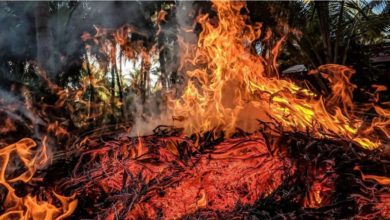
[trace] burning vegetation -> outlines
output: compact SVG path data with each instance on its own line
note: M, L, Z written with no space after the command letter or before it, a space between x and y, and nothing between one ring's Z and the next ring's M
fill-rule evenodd
M189 13L196 19L187 27L173 28L167 23L188 9L185 2L181 12L173 3L163 3L150 17L150 24L156 30L153 34L135 25L124 25L117 29L94 25L94 32L84 32L79 38L84 45L77 80L66 81L66 86L60 86L52 76L53 68L43 64L41 60L26 62L24 71L33 73L39 88L13 83L0 99L0 219L185 219L212 218L216 219L247 218L356 218L361 219L390 218L390 179L387 172L389 165L390 112L389 103L381 101L381 94L387 90L386 86L374 84L369 90L363 90L350 81L356 71L351 67L338 64L324 64L310 70L307 75L321 82L316 87L310 80L300 81L283 76L279 70L278 58L290 34L297 34L293 28L279 37L263 24L251 20L250 11L244 2L228 2L216 1ZM356 102L352 96L357 92L364 94L366 101ZM258 48L262 45L269 45L265 55Z

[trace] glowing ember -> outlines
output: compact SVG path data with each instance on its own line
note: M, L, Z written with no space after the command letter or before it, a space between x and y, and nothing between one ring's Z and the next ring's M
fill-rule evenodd
M276 156L271 158L263 140L260 138L248 138L227 140L216 147L210 154L202 155L198 160L193 168L184 171L182 175L181 180L177 183L173 183L171 187L159 190L160 196L153 196L151 199L136 205L134 209L127 216L134 218L157 218L157 216L162 216L166 219L180 218L201 209L212 211L227 212L234 210L237 204L248 205L253 205L256 200L263 196L265 197L272 192L280 185L283 180L283 175L288 174L291 168L285 166L281 158ZM146 214L143 210L149 210Z
M204 210L224 212L232 212L238 204L252 206L260 197L265 197L274 191L282 182L285 175L292 175L294 169L291 163L279 156L270 154L262 136L258 135L247 137L226 140L201 154L197 153L184 159L182 154L178 154L179 148L171 143L180 141L180 138L169 138L154 140L150 137L146 137L145 140L138 139L138 144L129 139L126 145L115 147L109 144L100 150L93 150L83 156L81 160L90 155L92 159L79 170L91 170L86 176L75 176L74 180L65 184L68 188L75 184L81 184L80 193L93 196L100 195L99 187L106 193L113 194L111 199L113 205L101 215L106 219L115 219L115 216L125 216L130 219L163 217L165 219L179 218L192 214L198 210ZM183 139L182 146L192 143ZM126 190L127 196L119 195ZM145 147L144 142L151 144ZM187 149L193 149L194 145Z
M386 218L390 218L390 195L389 193L385 193L385 194L379 196L380 200L375 206L376 209L379 210L379 211L381 215L382 216Z
M334 170L334 166L333 161L327 161L324 165L317 169L312 168L306 177L304 181L306 181L309 188L305 197L303 206L306 208L317 208L332 204L332 197L331 199L332 194L335 190L335 179L338 177Z

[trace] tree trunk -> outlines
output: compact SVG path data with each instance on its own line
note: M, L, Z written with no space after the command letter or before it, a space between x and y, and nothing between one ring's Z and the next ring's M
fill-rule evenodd
M115 123L115 105L115 66L114 68L115 64L113 63L111 63L111 84L110 89L111 95L110 99L111 109L111 123Z
M126 123L127 121L128 123L128 116L126 107L124 99L122 81L122 51L120 51L119 60L119 72L116 65L114 66L116 74L116 78L118 87L119 97L121 104L121 112L124 117Z
M90 90L88 103L87 110L87 115L89 119L92 116L90 115L94 115L94 110L92 106L94 102L95 98L94 99L95 90L94 92L93 78L90 67L89 59L88 58L87 51L85 51L85 55L86 69L89 80L89 90ZM93 121L95 120L93 117Z
M166 65L165 60L166 48L164 48L164 40L165 36L163 32L160 32L160 34L158 37L158 44L159 48L163 48L160 50L159 57L161 76L160 80L161 80L162 89L165 90L167 89L167 76Z
M142 55L141 70L140 75L141 73L141 92L142 104L144 104L146 100L146 94L148 90L148 84L149 78L148 76L150 68L150 64L147 55Z
M337 63L338 54L339 44L341 32L341 24L343 19L344 7L344 1L341 1L341 8L339 13L338 22L337 30L336 34L336 38L334 52L333 63Z
M303 44L300 43L301 48L302 48L309 54L314 54L315 57L310 56L312 61L313 62L317 64L317 66L324 64L323 60L316 50L313 43L310 38L311 37L304 37L302 40L302 42ZM306 46L305 45L306 42L308 45L308 47Z
M50 80L55 80L56 75L55 71L55 65L53 53L52 38L51 33L49 27L49 19L50 15L48 2L38 2L35 9L35 24L36 32L37 54L37 61L39 66L45 70L47 75Z
M355 20L352 27L349 36L348 34L347 42L344 48L344 50L342 62L341 64L344 65L345 65L345 64L347 60L348 55L348 51L350 46L351 39L352 39L355 32L355 29L357 24L357 20Z
M329 26L330 25L329 20L329 2L317 2L316 0L315 4L318 14L320 26L321 36L324 48L326 60L327 63L330 63L332 59L331 58L332 54L331 49L330 37Z

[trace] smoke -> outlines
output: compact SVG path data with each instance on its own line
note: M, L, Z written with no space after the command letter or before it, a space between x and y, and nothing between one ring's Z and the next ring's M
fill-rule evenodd
M94 33L94 25L109 28L116 29L127 24L134 26L149 38L153 35L153 28L150 22L150 15L156 4L152 2L41 2L0 2L0 20L2 27L0 34L0 92L4 106L11 104L16 105L21 115L27 115L21 118L15 113L8 111L7 115L18 121L33 121L34 118L24 104L22 95L20 91L16 91L11 94L10 85L15 84L22 86L31 84L31 80L39 79L38 77L32 78L27 78L25 68L30 60L37 60L39 53L39 45L46 45L44 57L48 56L43 66L53 67L45 70L53 82L57 77L67 71L80 71L82 57L85 52L84 45L81 37L84 32ZM141 107L138 100L133 100L136 106L134 114L138 116L145 114L146 110L158 106L158 97L153 100L148 100L146 104ZM43 29L49 33L42 33L49 42L39 43L38 28ZM37 16L43 15L38 10L50 10L43 14L48 16L37 20ZM77 75L79 72L71 72L70 75ZM158 114L154 111L147 114ZM37 26L37 21L41 23Z
M185 41L193 44L197 42L197 37L194 31L189 31L194 29L195 27L195 23L194 23L196 15L196 6L195 6L193 1L179 1L177 5L177 9L176 18L178 25L179 33L180 35Z
M26 3L18 2L0 2L0 22L4 25L0 34L0 81L6 78L9 85L16 82L22 85L27 85L32 78L23 78L26 72L23 68L32 60L36 60L40 50L39 37L37 33L37 20L47 26L48 33L43 34L48 38L48 46L44 55L50 57L40 62L46 62L44 66L49 66L54 69L46 71L51 81L57 80L59 76L70 76L64 80L77 75L82 63L82 58L86 51L84 43L80 38L85 31L94 35L95 31L94 26L115 29L127 24L134 26L141 32L146 34L146 41L154 41L156 29L150 18L157 9L157 2L86 2L30 2ZM177 69L180 58L177 34L186 42L193 44L197 41L196 33L187 31L195 28L196 5L193 1L175 2L173 17L173 21L163 27L166 37L163 46L169 48L165 54L166 60L165 66L167 79L167 88L177 90L170 93L180 93L184 84L185 73L178 73ZM172 124L172 120L167 111L166 90L162 90L155 93L150 93L144 101L137 95L132 93L126 97L129 111L135 124L132 132L137 135L149 134L158 124ZM43 8L50 10L46 19L36 19ZM0 85L0 89L9 90L7 85ZM20 107L21 111L26 110L23 114L29 113L24 107ZM10 100L18 98L21 94L16 94ZM23 66L17 70L16 65ZM48 4L43 7L38 7L43 4ZM39 80L38 76L33 80ZM21 106L24 106L22 101Z
M43 153L49 158L51 159L53 155L52 153L54 148L50 145L45 149L42 144L51 144L51 141L44 143L45 137L44 139L45 133L40 129L46 127L47 123L30 108L29 104L28 91L22 88L22 92L25 96L22 98L7 91L0 89L0 147L6 146L27 137L31 138L41 143L38 148ZM13 173L13 169L17 169L23 166L20 160L13 154L10 158L10 164L7 165L8 172Z
M152 134L154 129L159 125L169 125L173 123L170 117L165 104L164 99L160 94L156 94L151 96L143 103L139 96L132 96L132 101L131 110L134 120L134 125L131 130L130 136L141 136L148 135Z
M181 38L185 43L194 44L197 42L197 36L195 32L188 30L193 30L195 27L196 8L193 1L180 1L175 4L174 21L169 21L169 24L162 25L162 32L164 32L166 39L163 46L166 50L165 57L166 61L165 66L166 74L170 84L169 91L162 91L152 94L146 99L145 103L142 103L140 96L131 96L132 104L131 110L134 120L134 126L131 132L130 136L139 136L152 134L154 128L155 128L159 125L175 125L168 107L168 97L179 95L185 85L185 73L177 73L180 60L180 49L178 44L177 46L177 38ZM169 40L174 38L174 40Z
M46 60L43 66L52 66L54 74L54 78L70 65L81 63L77 62L84 52L83 43L80 38L83 32L94 32L93 26L97 25L109 28L117 28L126 24L132 24L141 30L151 34L146 30L150 30L150 25L145 16L154 9L152 2L108 2L0 2L0 21L2 25L2 30L0 34L0 53L2 72L10 71L6 68L8 60L36 60L40 48L38 48L40 39L38 33L47 30L48 33L43 33L47 38L49 44L45 56L51 58ZM36 16L40 16L39 10L48 10L47 17L37 21ZM37 22L42 23L37 26Z

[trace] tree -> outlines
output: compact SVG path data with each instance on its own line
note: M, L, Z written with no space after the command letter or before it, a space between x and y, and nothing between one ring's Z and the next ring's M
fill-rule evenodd
M314 68L320 65L327 63L348 64L350 54L352 45L367 45L379 42L383 40L390 29L389 1L348 1L302 1L280 2L265 2L261 4L249 2L250 9L254 8L252 15L259 21L263 21L266 26L272 29L275 37L288 36L285 54L285 59L290 59L297 60Z

